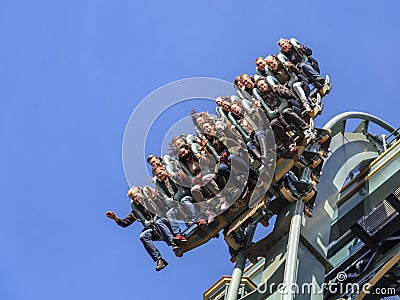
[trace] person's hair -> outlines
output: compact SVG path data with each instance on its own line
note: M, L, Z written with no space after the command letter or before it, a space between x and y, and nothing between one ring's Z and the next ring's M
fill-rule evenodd
M134 186L130 188L127 193L127 195L130 199L130 196L128 195L135 193L142 193L141 189L138 187Z
M271 59L276 59L278 58L274 55L269 55L264 59L267 61Z
M241 102L239 101L236 101L232 102L231 108L233 105L236 105L240 107L241 108L243 108L243 106Z
M179 148L182 149L183 149L183 148L189 151L189 153L188 158L192 158L194 156L191 150L191 147L190 146L186 144L187 145L183 145ZM178 158L180 159L182 158L179 152L178 154Z
M289 43L291 42L287 39L281 38L280 39L277 43L280 47L281 45L281 43L285 42Z
M245 77L251 77L251 76L245 73L244 73L240 75L240 80L241 80Z
M255 63L260 59L264 60L265 59L261 57L257 57L255 60Z
M150 163L150 160L153 158L161 159L155 155L149 155L147 158L147 162Z
M233 83L236 87L237 86L239 81L240 81L240 75L239 75L235 77Z
M258 79L257 77L256 84L262 80L266 82L267 82L265 77L260 76Z

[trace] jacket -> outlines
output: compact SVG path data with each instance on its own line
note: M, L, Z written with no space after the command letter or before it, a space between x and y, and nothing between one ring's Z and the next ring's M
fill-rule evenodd
M294 48L294 46L292 46L287 53L282 51L292 64L293 63L296 67L302 60L302 58L297 52ZM308 57L312 55L312 50L306 46L300 44L300 52L301 52Z
M178 202L184 197L189 195L188 191L183 187L178 185L172 180L168 177L167 181L168 180L175 194L171 194L166 185L165 182L162 181L158 179L156 179L155 184L156 188L160 193L164 199L164 200L169 201L173 200Z

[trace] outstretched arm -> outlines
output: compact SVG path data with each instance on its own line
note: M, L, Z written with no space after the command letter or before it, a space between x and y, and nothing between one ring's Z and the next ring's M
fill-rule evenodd
M112 211L107 211L106 214L107 217L114 220L118 225L122 227L126 227L130 225L135 221L137 220L137 217L131 212L126 218L122 219L118 218L114 212Z
M114 212L112 211L107 211L106 214L107 217L111 219L112 219L117 222L118 218Z

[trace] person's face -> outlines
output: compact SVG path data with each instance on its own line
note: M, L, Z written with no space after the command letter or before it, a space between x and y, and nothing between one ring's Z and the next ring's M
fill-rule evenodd
M143 203L144 198L142 194L143 193L136 192L132 194L134 195L133 196L132 200L136 203Z
M269 87L267 83L263 80L261 80L257 82L257 87L258 87L260 91L264 93L268 91Z
M217 106L221 106L222 104L222 100L219 96L218 99L217 97L215 101Z
M235 116L239 116L241 113L241 107L239 105L235 104L234 103L231 107L232 114L233 113Z
M222 103L222 106L225 112L230 112L231 108L231 104L230 103L225 101L225 102Z
M281 50L284 52L288 52L290 50L291 46L292 45L288 42L286 41L282 41L284 42L281 42L279 46L280 46Z
M244 78L243 76L242 82L244 86L248 89L252 89L254 88L254 84L250 77L249 76L245 76Z
M128 195L129 197L130 198L131 198L133 202L137 204L142 203L144 202L144 198L141 192L135 191L133 191L131 190Z
M243 84L242 84L241 80L237 80L236 85L237 83L238 88L242 89L243 88Z
M215 132L213 127L208 123L204 123L203 126L203 130L206 134L210 135L214 135Z
M187 148L183 147L184 148L180 148L179 151L179 157L183 159L187 157L189 154L189 150Z
M177 147L180 147L186 144L185 140L181 138L180 138L176 140L175 143Z
M149 163L152 167L157 165L161 165L161 161L160 159L156 157L152 157L149 161Z
M168 174L165 168L158 168L155 173L155 175L158 179L162 181L166 181L168 177Z
M267 60L267 63L270 69L273 70L277 70L279 65L279 63L275 58L271 58Z
M198 117L196 120L197 123L199 127L202 127L204 123L204 121L205 121L203 117Z
M260 70L264 71L266 66L266 64L265 60L260 58L261 59L257 59L256 64L257 68Z

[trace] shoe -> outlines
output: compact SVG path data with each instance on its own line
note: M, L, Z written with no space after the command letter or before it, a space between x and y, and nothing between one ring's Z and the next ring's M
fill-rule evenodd
M303 212L304 210L304 214L309 218L312 218L313 216L313 208L309 205L305 204L304 207Z
M197 222L198 226L207 225L207 221L203 219L199 219Z
M208 216L207 224L208 223L209 224L213 222L215 217L215 214L214 213L210 213Z
M180 249L178 245L177 245L173 242L172 241L171 246L174 252L175 251L177 250Z
M157 272L161 270L167 266L168 264L166 260L165 262L165 260L161 258L157 260L156 270Z
M289 150L291 153L296 151L297 149L296 143L294 142L289 145Z
M318 79L316 80L319 84L324 85L325 85L325 79L321 77L318 77L320 78L316 78Z
M309 139L312 135L312 132L311 131L307 129L308 130L306 130L303 132L304 136L305 139Z
M222 211L226 210L228 207L229 206L227 202L224 200L225 201L221 201L220 204L221 205L220 208Z
M306 103L304 103L304 106L303 117L312 112L312 108L311 108L310 104Z
M183 243L187 242L187 240L184 236L177 234L179 235L177 235L173 237L173 242L178 245L182 244Z
M238 254L238 252L240 251L236 250L232 253L231 252L230 262L232 262L232 263L236 262Z
M183 255L183 254L180 247L173 242L171 244L173 251L177 257L182 257Z

